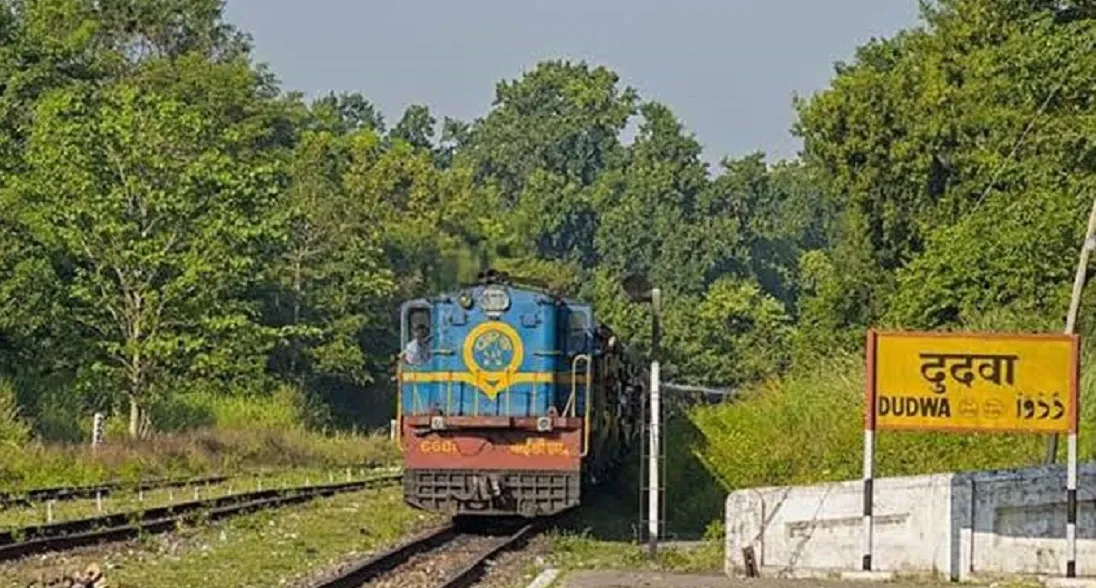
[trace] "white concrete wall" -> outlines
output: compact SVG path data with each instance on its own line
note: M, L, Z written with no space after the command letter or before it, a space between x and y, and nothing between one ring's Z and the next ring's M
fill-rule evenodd
M1014 471L995 472L991 475L977 473L962 475L956 482L969 486L972 497L971 572L976 573L1062 574L1066 564L1066 479L1064 467ZM1096 575L1096 511L1093 507L1096 487L1096 465L1087 464L1079 469L1078 483L1077 572L1079 576Z
M1017 573L1060 575L1065 571L1065 467L1061 466L875 479L872 569L900 573L929 573L956 580L967 580L973 576ZM758 563L766 574L793 576L859 570L863 553L863 483L856 480L810 486L753 488L730 493L726 503L726 574L735 575L743 573L743 547L752 546ZM1078 536L1077 571L1079 576L1096 574L1096 464L1081 465L1078 483Z

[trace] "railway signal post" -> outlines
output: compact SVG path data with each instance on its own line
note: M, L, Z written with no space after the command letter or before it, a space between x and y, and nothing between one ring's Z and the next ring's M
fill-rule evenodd
M650 302L652 314L652 334L650 366L650 419L648 459L648 539L649 553L652 558L656 555L660 518L660 509L659 500L662 492L659 484L660 436L660 345L661 327L660 306L661 300L660 289L652 287L644 277L633 274L624 279L623 286L630 299L636 302Z

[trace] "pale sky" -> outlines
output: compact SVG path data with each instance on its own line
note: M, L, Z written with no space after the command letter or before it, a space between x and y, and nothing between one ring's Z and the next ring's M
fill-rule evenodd
M829 85L835 60L851 61L855 47L874 37L891 37L900 29L920 25L917 0L514 0L395 0L377 3L361 0L226 0L226 19L254 36L256 60L270 64L284 87L314 97L330 91L359 91L380 108L391 127L409 104L426 103L439 122L444 115L469 121L488 112L498 80L517 78L541 60L558 58L609 66L644 97L666 103L704 147L704 159L713 163L726 155L735 157L763 149L771 160L794 157L802 145L789 132L794 120L792 94L808 95Z

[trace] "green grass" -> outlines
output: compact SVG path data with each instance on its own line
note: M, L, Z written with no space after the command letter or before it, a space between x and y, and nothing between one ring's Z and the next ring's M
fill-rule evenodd
M170 586L183 588L215 586L227 588L286 585L309 578L316 570L327 569L397 543L404 536L440 522L440 518L411 509L403 504L400 487L396 486L318 499L302 505L244 515L205 526L186 528L172 534L147 536L135 541L0 565L0 577L10 578L22 586L42 575L47 579L60 575L62 570L81 570L91 563L100 565L109 585L116 588L159 586Z
M246 492L347 481L346 471L304 469L274 472L257 476L239 475L221 483L183 487L151 489L140 493L129 490L122 490L103 495L99 502L93 498L47 502L41 501L28 506L17 506L0 511L0 531L53 522L60 522L123 512L131 512L201 499L202 500ZM366 470L358 468L351 471L351 478L355 480L384 473L388 470Z
M553 566L565 571L588 569L602 570L606 569L666 571L685 573L711 573L722 571L724 553L722 544L714 540L705 541L694 546L687 547L670 544L661 544L657 550L655 559L650 557L646 545L600 539L587 534L562 533L552 536L553 551L551 557Z
M86 444L73 444L32 442L0 454L0 488L10 491L53 485L78 485L114 481L132 481L151 478L251 473L304 469L327 471L349 467L381 467L398 464L398 452L385 434L323 434L296 427L279 429L209 429L160 435L144 441L113 439L95 450Z
M323 425L331 420L326 412L299 389L284 385L267 395L221 395L199 390L157 399L147 407L154 431L143 440L130 440L126 431L128 420L124 413L106 415L103 445L93 451L90 445L90 430L81 430L81 442L51 440L39 421L23 419L15 401L15 391L11 384L0 379L0 485L6 491L53 485L72 485L154 478L292 470L305 468L327 470L345 467L372 467L398 464L398 452L384 430L373 433L326 432ZM66 415L67 420L80 427L90 427L92 414Z
M26 442L31 436L31 428L23 418L21 409L17 402L15 389L12 383L4 378L0 378L0 451L9 451Z
M635 488L629 481L623 481L587 492L582 506L576 512L565 517L557 527L548 534L552 551L546 563L550 567L558 567L562 572L587 569L617 569L650 570L691 573L717 573L722 570L723 560L722 525L711 525L703 535L687 543L676 542L680 537L664 537L671 542L661 542L655 560L648 557L647 544L637 545L634 530L637 523L637 498Z
M617 478L617 498L598 494L578 518L581 523L553 536L553 563L564 570L593 569L625 569L717 573L722 570L724 502L728 493L736 489L772 485L792 485L856 479L862 475L864 388L864 364L862 356L840 356L802 365L784 377L752 387L735 402L670 411L666 418L667 457L665 465L667 519L666 538L696 541L690 549L662 547L654 561L647 556L645 545L635 545L632 528L637 524L637 458L628 458L625 471ZM1046 437L1034 435L971 434L883 432L876 436L876 476L912 475L938 472L1020 467L1040 464L1045 454ZM1096 391L1096 366L1090 366L1088 353L1082 358L1080 460L1096 458L1096 435L1086 434L1096 428L1096 408L1082 402ZM1065 442L1059 444L1059 464L1065 460Z

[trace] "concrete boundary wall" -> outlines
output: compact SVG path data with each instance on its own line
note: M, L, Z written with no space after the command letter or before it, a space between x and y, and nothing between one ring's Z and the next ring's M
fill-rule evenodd
M1006 470L980 471L874 479L873 570L909 574L930 574L962 582L980 576L1023 574L1056 576L1065 574L1066 548L1066 471L1064 465ZM811 576L859 570L863 553L863 481L856 480L808 486L763 487L733 491L726 500L726 574L733 576L745 573L743 548L752 547L756 562L764 575ZM1096 464L1081 464L1078 479L1077 576L1096 576Z

